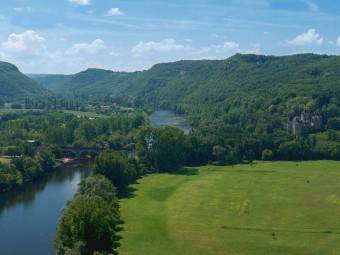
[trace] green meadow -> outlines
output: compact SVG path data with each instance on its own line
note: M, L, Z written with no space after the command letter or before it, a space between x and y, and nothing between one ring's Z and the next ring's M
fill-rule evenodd
M12 159L0 157L0 163L7 164L9 164L11 160Z
M101 118L105 117L107 118L108 116L100 114L98 114L94 112L86 112L70 110L63 110L63 112L70 114L72 114L76 116L92 118ZM18 113L30 111L45 111L41 109L0 109L0 115L4 114L13 113Z
M138 183L130 186L126 193L122 194L121 203L121 212L123 220L119 252L122 255L145 254L149 255L222 254L275 254L331 255L340 254L340 161L307 161L305 162L257 162L252 165L239 165L232 167L207 166L196 168L187 168L179 174L152 174L140 179Z

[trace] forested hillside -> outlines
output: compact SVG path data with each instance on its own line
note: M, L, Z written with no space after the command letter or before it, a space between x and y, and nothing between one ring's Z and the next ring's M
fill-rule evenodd
M54 74L27 74L28 77L36 81L44 87L50 89L52 89L57 86L61 84L66 82L72 75Z
M4 62L0 62L0 98L10 98L14 99L31 97L29 98L40 98L53 95L53 94L45 89L35 81L20 72L17 67L9 63Z
M66 79L61 81L58 86L54 85L51 88L51 90L62 95L73 96L79 97L85 99L104 99L104 96L108 94L110 95L114 94L119 91L121 91L120 86L134 77L136 73L115 72L108 70L97 69L93 68L90 68L84 71L70 76ZM51 79L49 77L45 77L45 80L40 82L47 84L51 83ZM55 80L56 77L50 77Z
M202 120L209 120L220 119L229 124L238 124L243 128L253 131L260 129L272 130L278 128L283 128L287 117L297 115L304 110L308 110L314 114L323 116L325 125L331 118L330 128L334 128L334 119L340 115L339 104L340 86L339 82L340 72L340 57L314 54L302 54L278 57L272 56L237 54L225 60L213 60L181 61L170 63L157 64L147 71L130 73L118 72L96 69L90 69L74 75L65 82L53 87L54 91L67 95L71 95L93 101L127 103L135 107L144 107L148 109L171 109L179 113L185 113L190 116L193 126L197 126Z
M255 112L259 110L265 110L269 113L279 112L288 115L295 114L307 107L313 112L319 110L324 105L331 102L339 106L339 98L340 86L339 82L340 70L340 57L306 54L281 57L246 55L238 54L228 59L220 61L183 61L172 63L156 65L148 71L141 74L139 81L128 87L122 92L131 93L149 102L155 102L157 107L166 108L171 108L180 112L216 117L227 114L226 118L232 117L230 114L237 110L242 116L242 112Z

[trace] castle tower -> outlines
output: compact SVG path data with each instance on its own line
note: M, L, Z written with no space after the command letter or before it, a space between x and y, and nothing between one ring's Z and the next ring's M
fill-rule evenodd
M301 113L301 121L306 122L306 121L310 121L311 117L311 114L308 112L304 111L302 112Z
M312 116L311 121L311 127L313 127L315 129L321 129L322 125L322 116Z

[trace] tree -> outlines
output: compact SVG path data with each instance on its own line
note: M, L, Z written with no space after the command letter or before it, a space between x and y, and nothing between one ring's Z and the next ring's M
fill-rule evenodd
M263 149L262 156L262 160L265 161L269 161L273 159L273 154L272 150L266 149L264 151Z
M98 196L79 195L74 197L74 199L68 203L67 207L63 210L63 214L58 223L57 232L57 236L54 241L54 246L56 249L58 255L63 255L68 250L75 250L76 247L81 248L80 254L85 255L92 255L95 251L106 252L113 252L116 247L117 233L117 225L119 221L117 217L117 209L112 203L108 203L102 198ZM82 245L78 246L80 242Z
M20 144L19 149L21 153L21 155L28 157L33 157L35 156L35 152L32 144L27 142L24 142Z
M116 187L106 178L103 175L99 175L99 174L94 176L86 178L81 181L78 186L79 186L77 191L76 196L81 195L87 195L92 197L94 196L98 196L104 199L106 202L111 203L111 202L118 203L118 201L116 197L117 191Z
M116 188L108 179L100 175L83 179L80 184L77 192L72 200L68 202L66 207L64 208L62 217L58 220L57 235L53 243L58 255L77 254L85 255L100 254L116 254L117 242L117 227L120 217L118 200L116 196Z
M0 192L3 191L5 191L18 186L22 185L23 181L21 172L16 169L15 165L11 164L8 164L4 165L0 163Z
M42 167L45 172L53 170L56 162L55 163L55 158L53 154L48 150L41 150L39 153L39 157L40 163Z
M187 139L184 133L179 129L168 126L155 129L153 133L153 142L150 149L153 165L154 169L159 172L174 172L179 169L180 166L185 163L186 158L185 151L186 143Z
M9 156L16 157L14 156L19 156L20 154L20 152L19 147L14 146L10 146L6 148L5 154Z
M43 172L43 170L41 166L38 161L30 157L18 157L20 158L15 158L11 161L16 167L16 169L20 171L22 174L24 184L25 183L30 182L39 177Z
M128 185L134 182L139 176L139 169L137 168L137 164L134 163L134 159L129 159L125 151L113 151L108 150L104 151L97 157L96 156L93 167L93 174L99 174L103 175L107 178L112 181L112 183L116 186L118 190L122 190Z
M216 158L219 162L220 164L224 164L225 158L227 154L227 150L223 147L219 145L217 145L213 147L213 151L212 153Z

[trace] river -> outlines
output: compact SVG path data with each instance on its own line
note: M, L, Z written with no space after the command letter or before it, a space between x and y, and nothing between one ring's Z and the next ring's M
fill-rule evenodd
M92 166L91 162L75 161L72 164L61 167L44 178L26 186L22 189L10 191L0 195L0 255L53 255L55 252L52 246L52 241L58 221L62 213L62 208L66 205L66 201L72 198L77 189L77 184L84 178L90 175Z
M185 116L177 115L174 112L166 110L159 110L154 112L149 116L152 126L157 127L165 126L166 125L175 127L180 129L186 134L188 134L191 128L190 125L189 121Z

